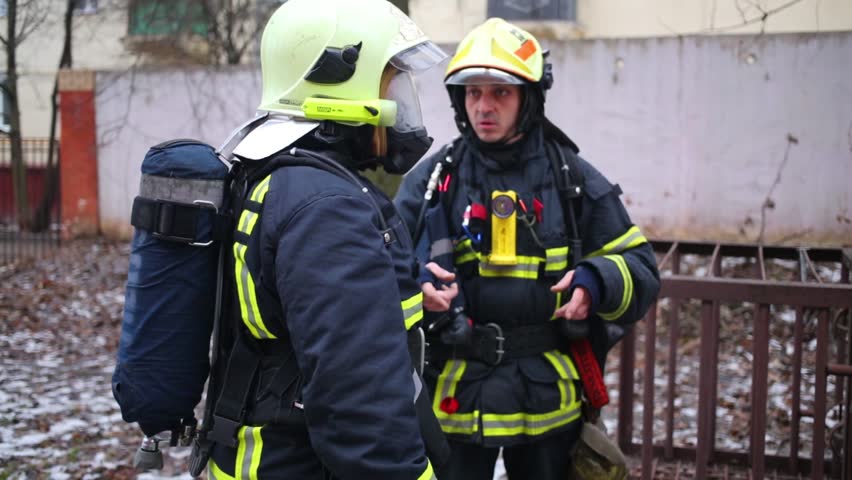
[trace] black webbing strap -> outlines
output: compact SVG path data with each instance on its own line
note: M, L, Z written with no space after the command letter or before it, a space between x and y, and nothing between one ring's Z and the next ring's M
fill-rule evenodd
M205 204L188 204L157 199L156 200L138 196L134 199L131 215L131 223L134 227L151 232L155 237L165 240L181 243L200 245L223 238L230 224L225 216L218 214L215 209ZM209 232L199 231L199 226L204 225L205 221L211 228Z
M576 161L576 154L565 155L562 146L554 142L546 142L546 147L550 151L548 155L554 173L561 206L566 225L569 229L569 245L572 258L572 269L582 260L582 239L580 235L578 224L580 214L574 206L581 202L584 191L584 177Z
M257 370L261 360L261 354L249 345L250 339L243 333L235 340L227 365L224 382L227 388L223 388L216 403L213 415L213 426L207 438L215 442L232 447L236 447L236 433L243 423L248 396Z
M465 345L448 345L438 341L430 342L430 358L440 360L452 358L461 358L478 360L493 365L497 365L505 359L513 359L535 355L566 346L564 338L559 334L558 327L554 322L545 323L502 329L495 324L481 325L475 325L473 335L470 343Z

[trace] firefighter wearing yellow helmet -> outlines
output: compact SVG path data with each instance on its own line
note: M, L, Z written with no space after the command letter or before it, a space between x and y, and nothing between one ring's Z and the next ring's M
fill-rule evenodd
M616 480L625 477L623 461L594 427L583 428L583 411L595 413L609 401L602 374L607 351L645 314L660 288L653 249L637 226L633 225L619 197L621 191L579 155L577 146L544 115L545 94L554 82L551 67L540 44L529 32L495 17L478 26L463 39L448 66L445 81L461 136L408 172L394 202L418 244L416 254L423 264L420 277L431 358L424 375L433 393L433 409L451 444L451 461L440 473L441 480L490 480L500 450L510 479L562 480L569 478ZM572 450L583 457L572 466Z
M393 479L430 480L447 447L422 384L422 295L413 275L409 236L391 202L358 171L381 166L392 172L406 171L432 143L423 126L413 74L444 59L443 54L406 15L385 0L288 0L271 16L261 38L262 96L257 117L240 130L233 190L243 195L232 203L237 212L224 291L230 293L208 397L215 398L199 450L209 451L208 479ZM192 456L196 465L205 457L203 452Z

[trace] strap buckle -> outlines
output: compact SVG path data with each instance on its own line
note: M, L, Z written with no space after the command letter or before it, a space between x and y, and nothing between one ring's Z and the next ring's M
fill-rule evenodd
M208 438L213 441L233 448L237 446L236 435L241 423L222 416L213 414L213 425L211 430L207 437Z

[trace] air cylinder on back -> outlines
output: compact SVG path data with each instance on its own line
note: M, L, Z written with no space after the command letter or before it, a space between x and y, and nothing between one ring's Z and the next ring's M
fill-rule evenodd
M122 418L128 422L138 422L144 433L150 436L162 431L176 429L185 419L194 419L193 410L200 400L209 369L209 351L215 311L219 251L227 224L221 212L226 192L229 170L209 145L193 140L175 140L152 147L143 160L140 193L134 200L131 222L135 228L132 243L120 342L112 381L113 393L121 408Z

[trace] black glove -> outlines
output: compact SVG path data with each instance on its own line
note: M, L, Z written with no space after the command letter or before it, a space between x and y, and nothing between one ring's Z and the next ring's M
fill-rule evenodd
M570 340L575 340L588 337L590 332L590 324L588 319L580 320L570 320L562 318L559 321L559 327L561 334Z

